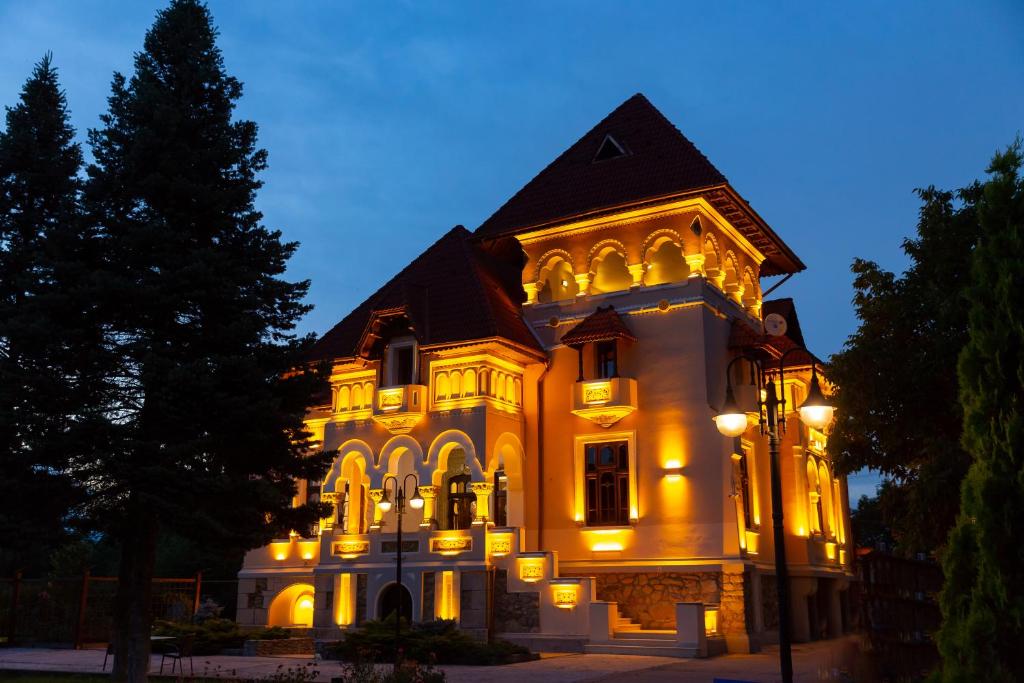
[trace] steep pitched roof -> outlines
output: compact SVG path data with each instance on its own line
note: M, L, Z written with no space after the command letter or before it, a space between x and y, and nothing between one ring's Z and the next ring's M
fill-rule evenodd
M476 234L489 237L606 207L621 205L643 199L726 183L726 179L696 147L641 94L636 94L612 112L557 158L501 207L477 229ZM625 153L600 160L598 154L607 150L609 137Z
M470 240L472 234L462 226L455 226L318 340L308 354L309 360L330 360L355 357L360 353L360 343L375 318L401 311L409 320L421 345L453 343L500 337L530 349L543 350L520 316L519 299L523 292L517 290L519 279L518 264L494 257Z
M599 307L562 336L561 341L565 346L577 346L592 342L622 338L637 341L635 337L625 324L612 305L605 307Z
M641 94L636 94L618 107L552 162L476 229L475 234L483 238L514 234L538 227L584 216L600 215L623 207L651 203L659 199L698 191L768 258L762 266L762 276L801 271L805 266L742 197L732 189L724 175L656 108Z

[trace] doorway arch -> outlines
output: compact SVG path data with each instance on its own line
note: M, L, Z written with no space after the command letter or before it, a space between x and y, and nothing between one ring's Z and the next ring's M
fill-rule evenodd
M386 620L397 612L404 618L412 622L412 597L410 591L403 585L392 582L383 588L378 598L377 613L378 620Z

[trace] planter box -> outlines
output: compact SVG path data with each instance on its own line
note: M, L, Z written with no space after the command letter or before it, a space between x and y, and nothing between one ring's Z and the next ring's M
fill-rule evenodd
M274 656L314 654L314 640L310 637L267 640L246 640L243 649L243 655L248 656Z

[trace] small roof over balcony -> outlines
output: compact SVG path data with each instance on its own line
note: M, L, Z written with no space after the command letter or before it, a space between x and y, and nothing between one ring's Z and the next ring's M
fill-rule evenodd
M591 314L562 336L561 341L564 345L574 347L581 346L588 343L618 339L625 339L636 342L636 338L630 331L612 305L605 307L599 307Z

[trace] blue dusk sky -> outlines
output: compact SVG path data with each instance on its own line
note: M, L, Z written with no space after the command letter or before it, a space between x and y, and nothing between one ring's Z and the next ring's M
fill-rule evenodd
M258 202L268 223L302 245L290 267L292 277L313 280L309 298L315 307L302 329L322 333L455 223L474 228L557 155L625 99L641 91L707 155L809 267L776 292L796 299L808 344L821 357L836 352L856 326L849 266L854 257L870 258L895 271L906 266L900 242L913 233L919 204L912 189L925 186L959 187L981 176L994 151L1008 144L1024 127L1024 3L1013 0L982 2L737 3L733 2L345 2L210 1L228 70L247 86L237 114L257 121L271 161ZM1 0L0 5L0 104L11 105L38 58L52 50L80 136L99 123L114 70L128 73L161 1ZM870 474L851 477L851 497L873 490Z

